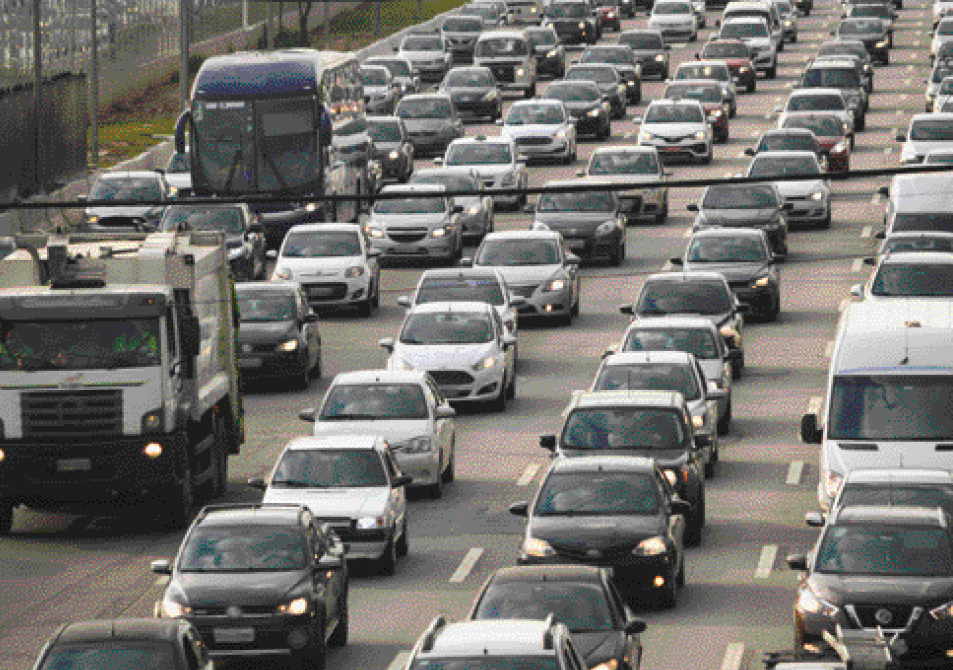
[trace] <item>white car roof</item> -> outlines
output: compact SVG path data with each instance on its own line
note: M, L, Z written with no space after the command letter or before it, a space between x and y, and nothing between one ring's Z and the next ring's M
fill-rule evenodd
M912 251L892 252L881 260L880 265L938 265L949 264L953 265L953 255L947 252L935 251L924 251L920 252Z
M514 657L530 655L555 656L555 649L544 649L544 638L551 629L547 622L539 621L511 620L482 620L461 622L448 625L437 634L429 651L420 654L422 658L440 657L497 656Z
M346 384L398 383L415 383L420 384L425 383L427 373L419 370L398 371L382 370L359 370L340 373L336 375L332 382L331 386Z
M293 232L298 233L342 232L350 232L359 233L361 229L360 224L342 223L318 223L316 224L298 224L293 226L288 230L288 234Z
M694 357L690 352L671 350L661 350L659 351L630 351L615 353L604 358L603 366L631 366L635 364L646 363L680 364L689 365Z
M513 230L509 231L498 231L487 234L484 238L484 241L512 240L531 239L554 240L560 240L562 237L560 233L549 230Z
M892 484L953 484L953 473L946 470L922 469L904 469L887 470L867 469L851 470L846 475L845 484L887 483Z
M485 302L471 301L449 302L431 302L419 304L414 306L410 313L414 314L427 313L483 313L489 314L494 308Z
M382 437L373 434L357 435L347 434L349 435L303 436L294 438L286 444L284 451L299 451L328 449L367 450L376 450L383 446Z

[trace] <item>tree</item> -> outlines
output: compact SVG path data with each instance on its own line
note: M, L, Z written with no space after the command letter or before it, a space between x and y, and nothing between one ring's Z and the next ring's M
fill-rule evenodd
M298 10L299 34L300 46L305 47L310 45L308 30L309 16L315 4L314 0L297 0Z

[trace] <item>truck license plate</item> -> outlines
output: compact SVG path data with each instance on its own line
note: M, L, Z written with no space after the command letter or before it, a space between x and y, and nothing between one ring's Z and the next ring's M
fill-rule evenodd
M253 628L213 628L213 636L216 643L232 644L245 643L252 643L255 637Z
M73 459L59 459L56 463L57 470L61 472L88 471L92 469L91 459L87 458L75 458Z

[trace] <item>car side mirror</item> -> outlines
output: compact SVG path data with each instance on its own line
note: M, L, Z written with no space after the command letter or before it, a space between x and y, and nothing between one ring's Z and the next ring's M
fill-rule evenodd
M878 231L878 232L874 234L874 238L878 240L882 240L886 239L886 233L883 231Z
M899 142L905 142L906 140L906 134L904 133L899 133L899 131L896 135L896 141Z
M882 185L877 189L877 193L884 196L889 196L889 186L887 185Z
M397 298L397 304L402 307L409 308L412 306L410 298L406 295L402 295Z
M821 444L822 440L822 431L819 424L819 418L816 412L807 413L802 416L800 427L800 432L802 441L808 444Z
M440 419L447 419L454 418L457 414L456 410L452 407L446 404L443 404L436 407L434 413L435 418Z
M456 263L460 267L472 267L473 263L473 257L463 257Z
M306 422L315 423L317 420L317 413L316 408L308 408L299 411L298 415L298 419Z
M399 46L393 46L392 49L393 52L399 52L400 48Z
M581 265L581 260L579 257L572 254L568 254L566 260L566 265L573 266L577 266Z
M682 258L677 257L673 257L669 259L669 263L672 265L677 266L683 266L684 262Z
M601 358L604 359L613 355L617 352L617 345L610 345L605 349L601 355Z
M549 434L545 435L541 435L539 439L539 446L551 452L555 452L556 446L556 436L553 434Z
M586 171L585 169L581 169L576 172L576 176L579 177L585 177L586 175Z
M380 249L372 248L367 250L366 254L367 258L378 258L382 256L382 252Z
M267 482L265 478L259 477L255 477L247 479L247 485L248 487L263 491L267 489Z
M170 561L166 559L158 560L152 561L150 565L150 569L153 573L161 575L172 575L172 566Z
M807 526L815 528L823 527L825 523L825 517L823 513L815 511L805 513L804 519Z
M752 157L756 156L757 153L754 147L748 147L744 149L744 155L747 156Z
M791 570L802 571L807 571L808 569L807 559L806 555L800 554L795 554L787 556L786 561L788 566Z
M626 622L624 630L627 635L635 635L643 633L647 629L647 625L645 621L638 619L631 619Z
M686 211L693 213L697 213L700 211L698 205L694 203L693 203L686 205Z
M635 313L635 309L634 305L630 304L624 304L619 307L619 312L624 315L633 316L634 318Z
M529 503L526 501L522 501L511 504L508 509L511 514L515 516L524 517L524 518L528 516Z
M319 320L319 315L313 312L310 312L302 318L302 322L306 324L311 323L318 323L320 319Z
M400 474L395 477L392 481L392 487L397 488L404 487L410 485L413 481L413 477L405 474Z
M315 566L315 570L320 571L335 571L344 569L345 562L343 557L325 553L319 560Z
M510 306L517 309L521 307L526 306L528 303L527 299L522 296L515 295L511 295L509 299Z
M673 499L671 502L671 510L673 514L684 516L689 516L692 512L692 507L690 503L684 500L678 499Z
M267 260L276 260L278 257L278 251L276 250L268 250L265 255Z
M794 203L790 202L784 202L781 206L781 210L785 212L789 212L793 210L794 208Z
M395 346L395 342L393 338L382 338L378 343L380 347L387 351L392 353Z

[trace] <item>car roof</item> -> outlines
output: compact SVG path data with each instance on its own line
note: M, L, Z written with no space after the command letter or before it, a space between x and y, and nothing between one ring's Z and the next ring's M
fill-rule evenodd
M881 259L880 265L934 265L953 265L953 254L948 252L932 251L901 251L891 253Z
M666 315L661 317L656 317L645 319L634 319L628 326L626 332L637 329L642 330L655 329L662 330L675 328L684 329L700 329L717 333L717 329L711 320L698 316Z
M331 385L385 383L425 383L428 372L418 370L412 370L400 371L379 369L381 370L357 370L338 373L333 380Z
M162 175L158 172L150 170L128 170L126 171L114 171L104 172L98 175L97 179L111 180L116 179L134 179L149 178L160 179Z
M634 472L649 473L655 471L656 464L654 459L639 456L619 455L596 455L583 458L567 457L560 457L553 461L550 472L587 472L587 473L612 471L617 472Z
M479 172L472 166L441 166L435 167L419 169L415 169L413 173L412 178L419 176L425 176L445 174L461 175L470 176L479 180Z
M659 104L673 105L702 106L700 101L688 99L680 99L676 100L661 98L663 99L654 99L649 103L649 107Z
M657 351L630 351L614 353L603 359L603 367L630 367L640 364L653 364L690 365L694 356L688 352L673 350L661 350Z
M727 63L723 60L715 59L701 59L697 60L691 60L680 63L678 68L700 66L726 68L728 67Z
M451 67L448 73L459 72L477 72L482 74L485 73L492 73L492 70L488 66L472 65L459 65ZM480 17L474 17L472 18L480 19Z
M766 130L762 133L762 137L778 135L808 135L815 138L814 132L807 128L774 128Z
M674 391L650 390L607 390L605 391L588 391L577 395L573 404L573 408L586 408L627 406L631 407L660 408L681 408L684 404L684 397L681 393Z
M604 146L596 147L592 154L616 154L621 153L644 154L657 154L658 152L654 146L630 145L610 145Z
M382 439L379 435L371 434L369 430L368 434L360 435L349 434L343 435L300 436L294 438L286 444L284 451L311 451L327 449L341 449L365 451L376 450L380 444Z
M290 524L298 526L300 515L307 511L305 507L297 505L267 504L250 503L250 504L237 503L232 505L214 505L206 506L199 514L195 523L204 526L233 526L242 527L267 525L286 526Z
M732 227L710 226L712 227L703 228L693 233L690 239L718 237L733 238L737 238L741 237L750 238L766 239L766 234L761 228L750 228Z
M427 192L440 193L448 191L445 184L423 184L417 183L415 184L393 184L385 186L381 189L381 193L416 193Z
M291 227L288 231L289 235L291 232L306 233L333 232L351 232L358 233L362 230L360 224L346 223L317 223L315 224L297 224Z
M495 38L513 38L526 39L526 35L522 30L514 29L501 29L499 30L494 30L482 32L478 38L478 41Z
M57 633L54 638L56 644L100 642L107 640L174 641L183 626L181 620L171 619L141 618L123 618L121 619L111 619L73 622L65 625Z
M451 145L476 144L504 144L510 146L516 145L513 139L499 135L493 135L489 136L485 135L477 135L479 136L463 137L452 140Z
M679 79L666 82L666 90L672 86L703 86L716 89L721 94L723 90L719 82L711 79L699 79Z
M596 186L611 184L611 182L607 180L595 178L578 178L574 179L558 179L546 181L543 188L553 188L569 186L575 187L591 185ZM576 191L576 195L587 195L586 193ZM611 189L608 193L614 193Z
M792 90L789 94L789 99L795 97L805 97L825 95L837 95L843 97L843 93L841 89L835 88L805 88Z
M600 567L581 565L526 565L502 568L497 570L491 578L492 583L529 582L573 582L602 583L605 573L605 569Z
M953 485L953 473L947 470L925 469L901 469L862 469L848 471L845 477L844 485L851 484L889 484L893 485L914 484L948 484Z
M912 116L910 123L911 125L917 122L927 120L940 121L953 122L953 112L932 112L928 113L919 113Z
M844 506L834 514L831 522L836 525L879 523L883 523L903 525L928 526L948 528L948 516L939 508L930 508L907 506Z
M490 241L518 239L561 240L563 236L558 232L550 230L510 230L508 231L495 231L484 236L484 241Z
M727 284L727 281L721 273L710 271L693 270L689 271L669 272L654 273L648 276L645 280L645 284L652 282L682 282L689 283L695 281L715 282L721 284Z
M406 95L401 98L401 102L406 101L429 100L438 99L444 101L452 100L449 94L436 91L430 91L432 92L416 93Z
M239 293L245 290L260 292L274 291L276 293L281 293L296 292L301 289L301 285L297 282L288 280L275 280L271 281L251 281L235 282L235 291Z
M762 160L770 158L788 160L793 160L798 158L816 160L816 156L815 152L806 150L771 150L767 151L762 151L752 158L752 163L756 160Z
M468 267L470 268L440 268L428 269L420 276L419 283L422 283L426 279L467 278L491 278L500 282L500 274L496 269L478 267L478 268Z
M411 311L414 314L427 313L444 313L448 312L465 314L476 313L482 313L486 314L493 311L493 307L487 303L474 301L444 302L435 302L416 304Z
M432 649L421 654L425 657L436 656L470 656L476 654L487 656L496 656L555 655L554 649L544 649L544 639L552 629L548 621L511 620L482 620L453 623L440 630L434 639Z
M828 69L832 68L857 69L858 59L856 55L852 58L846 58L838 54L836 55L818 56L809 64L807 70L815 67Z
M564 106L563 101L554 99L540 98L533 98L526 100L520 100L514 101L510 106L510 110L516 107L533 106Z

